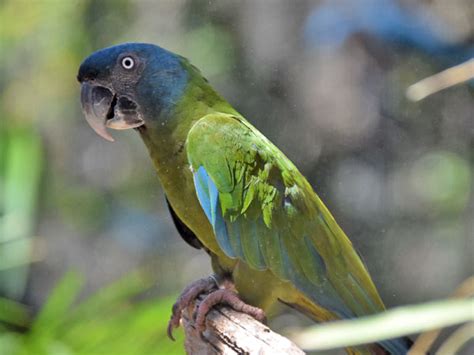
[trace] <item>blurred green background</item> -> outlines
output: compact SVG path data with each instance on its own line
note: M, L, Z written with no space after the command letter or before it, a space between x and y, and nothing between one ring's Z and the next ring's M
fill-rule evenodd
M405 89L414 82L474 56L474 5L471 0L379 0L288 1L104 0L1 0L0 13L0 354L182 353L182 339L175 344L165 339L164 332L173 299L188 282L211 273L208 256L187 246L178 235L167 212L164 197L143 144L134 132L114 132L116 143L105 142L92 131L81 115L76 74L81 61L96 49L128 41L152 42L188 57L204 73L213 85L240 111L297 164L360 251L388 307L447 297L459 283L474 272L473 233L474 102L472 82L443 91L415 104L405 98ZM273 327L280 331L309 323L292 312L273 320Z

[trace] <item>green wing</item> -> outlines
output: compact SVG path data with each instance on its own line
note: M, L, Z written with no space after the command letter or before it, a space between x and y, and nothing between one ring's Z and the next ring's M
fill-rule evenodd
M290 281L302 292L315 302L344 318L363 315L383 310L384 306L366 269L349 240L306 180L286 156L258 131L241 117L223 114L211 114L204 117L193 126L187 138L187 155L193 171L196 192L201 205L214 230L219 245L228 257L241 259L256 270L270 269L277 277Z

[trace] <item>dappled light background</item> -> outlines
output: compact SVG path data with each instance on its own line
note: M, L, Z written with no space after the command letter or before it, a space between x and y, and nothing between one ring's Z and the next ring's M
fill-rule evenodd
M144 146L135 131L112 132L117 142L110 143L97 136L82 118L76 74L81 60L97 49L127 41L152 42L189 58L203 72L216 89L296 163L360 251L388 308L447 297L473 270L473 195L474 103L472 82L445 90L414 104L405 98L405 89L414 82L474 56L474 3L470 0L405 0L237 1L3 0L0 11L0 296L26 304L34 314L66 271L73 270L85 276L82 298L139 268L154 280L147 297L159 299L176 295L188 282L211 273L208 256L183 242L172 225L161 188ZM276 319L273 324L280 330L309 323L293 313ZM155 321L165 323L170 315L164 310Z

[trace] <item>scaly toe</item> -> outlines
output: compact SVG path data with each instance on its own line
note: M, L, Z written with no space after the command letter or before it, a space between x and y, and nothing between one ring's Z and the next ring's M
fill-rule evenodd
M235 292L227 289L219 289L209 294L199 305L195 313L195 329L201 333L205 331L206 327L206 317L213 306L220 304L226 304L236 311L248 314L260 322L266 322L266 317L264 311L261 309L247 304L242 301Z
M211 291L213 289L217 288L216 279L212 276L210 277L201 279L194 282L185 288L176 302L172 308L172 312L170 320L168 323L167 332L169 338L174 341L175 340L172 333L175 328L179 327L180 323L181 315L182 310L188 307L200 294Z

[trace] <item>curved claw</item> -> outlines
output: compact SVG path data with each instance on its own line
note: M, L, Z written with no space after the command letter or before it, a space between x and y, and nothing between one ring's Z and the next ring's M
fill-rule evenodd
M176 321L174 318L174 316L173 315L168 323L167 330L167 336L173 341L175 341L175 339L172 333L173 333L173 329L179 327L179 318L177 322Z
M175 303L172 308L172 312L171 317L168 323L167 330L167 334L170 339L174 341L175 339L172 334L174 329L175 328L179 327L181 316L181 312L191 304L200 294L208 292L218 287L215 276L210 277L201 279L194 282L187 286L182 292L180 296Z

